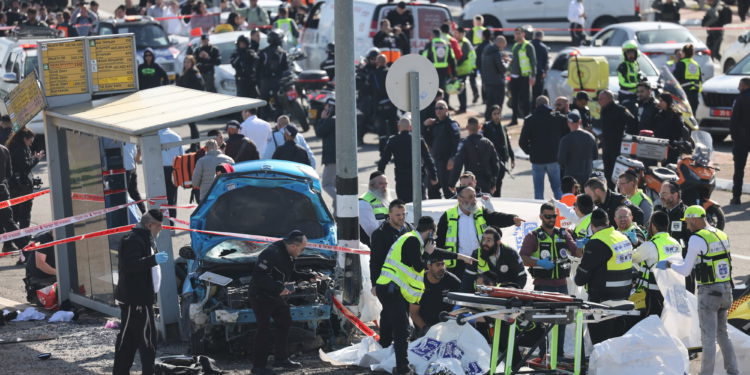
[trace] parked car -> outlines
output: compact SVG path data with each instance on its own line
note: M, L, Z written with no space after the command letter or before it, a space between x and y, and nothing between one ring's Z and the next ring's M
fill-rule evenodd
M676 49L681 48L686 44L692 43L696 49L694 58L701 68L702 77L704 81L714 76L715 69L710 50L702 41L698 39L684 26L666 22L629 22L620 24L608 26L594 35L591 40L591 44L595 46L603 46L620 47L628 40L634 40L637 44L640 51L648 56L656 66L665 65Z
M545 32L549 35L568 35L569 22L567 16L570 0L539 0L535 1L525 0L474 0L465 5L463 16L462 26L471 28L474 15L483 15L487 27L511 29L519 26L530 24L535 27L555 29ZM588 17L583 28L602 28L619 22L640 21L638 0L620 0L616 1L604 0L586 0L585 5L586 12ZM503 33L513 35L509 30Z
M722 55L722 60L721 64L723 73L726 73L739 61L744 57L750 53L750 31L748 31L738 36L737 40L727 47L725 51Z
M335 0L318 0L310 9L307 20L302 30L299 41L307 58L302 64L304 69L320 69L320 63L326 58L326 48L327 44L334 41L334 8ZM385 18L388 12L396 7L397 3L387 3L382 0L354 0L354 28L355 58L366 55L367 51L373 47L372 39L378 30L379 21ZM413 26L411 44L412 53L416 53L426 45L432 37L430 32L438 27L446 21L453 21L449 8L441 4L411 2L407 4L407 9L412 12L415 22Z
M570 58L575 55L584 56L602 56L607 59L609 66L609 88L616 96L619 91L619 82L617 76L617 68L622 61L623 57L621 48L611 47L581 47L577 48L569 47L561 51L553 61L546 78L544 90L549 97L553 100L559 96L564 96L570 98L573 96L574 90L568 83L568 66ZM652 85L656 85L658 78L658 70L652 61L645 54L640 54L637 60L642 71Z
M220 51L221 64L215 68L214 76L216 88L218 93L229 95L236 96L235 70L232 66L230 61L232 53L236 50L236 41L239 36L243 35L250 39L250 31L237 31L215 34L209 34L209 43ZM200 47L200 37L191 40L188 45L177 57L176 62L178 69L178 74L181 72L185 56ZM266 34L260 33L260 48L262 49L268 46Z
M135 37L138 64L143 63L143 53L147 48L151 48L154 52L156 63L166 71L170 82L174 81L176 76L181 70L181 66L176 66L175 59L179 52L175 45L170 40L159 22L148 16L127 16L124 20L108 19L99 22L98 31L99 35L107 35L116 34L133 33Z
M320 181L317 173L309 166L293 162L274 160L260 160L234 164L234 172L217 176L205 198L191 215L190 227L199 230L237 233L260 236L283 237L294 229L299 229L307 235L310 244L336 245L336 225L322 198ZM189 328L191 351L198 353L211 350L243 351L251 340L256 320L252 307L248 305L247 294L253 268L258 256L268 245L238 238L195 232L191 232L191 247L180 249L180 255L188 260L181 296L184 326ZM289 298L293 323L292 335L303 335L297 339L290 339L290 345L310 345L332 336L337 328L335 315L331 312L335 281L300 284ZM296 261L298 270L309 269L334 277L336 263L335 252L308 247Z
M734 101L739 93L738 87L740 79L750 77L750 55L746 56L730 69L725 75L717 76L705 82L704 82L699 105L696 113L696 117L699 122L700 128L713 134L715 140L720 141L724 139L729 133L730 120Z

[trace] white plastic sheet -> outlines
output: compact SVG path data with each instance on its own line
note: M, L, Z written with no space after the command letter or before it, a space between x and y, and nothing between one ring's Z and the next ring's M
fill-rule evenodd
M653 269L658 286L664 297L664 305L661 319L667 331L674 337L680 339L685 346L689 348L697 348L701 347L701 335L698 320L697 301L696 297L685 289L684 281L684 277L673 270L661 270Z
M742 374L750 374L750 336L733 326L729 325L728 328L730 339L737 358L739 373ZM724 367L723 356L717 343L716 348L717 351L715 363L714 375L727 375Z
M361 269L362 285L362 290L360 296L358 307L359 317L363 322L370 322L379 319L382 306L378 299L371 293L372 285L370 278L370 270L369 266L370 260L370 255L359 255ZM360 249L367 250L370 248L360 242Z
M35 307L29 307L23 311L24 312L19 313L17 317L11 321L25 321L40 320L44 320L46 317L44 313L37 311Z
M490 346L481 334L470 325L458 325L455 321L443 322L432 327L425 336L409 344L408 356L410 364L414 366L418 374L423 374L431 363L440 363L454 370L457 375L477 375L486 373L489 369L489 363L491 352ZM382 349L370 338L366 338L362 342L334 352L328 353L319 352L321 360L336 365L356 365L368 368L373 371L384 371L390 373L395 366L395 356L392 347ZM456 363L460 363L460 373Z
M589 375L623 375L642 374L681 375L689 373L690 366L687 349L680 340L671 336L657 316L652 315L638 323L623 336L607 340L598 344L594 345L589 362Z

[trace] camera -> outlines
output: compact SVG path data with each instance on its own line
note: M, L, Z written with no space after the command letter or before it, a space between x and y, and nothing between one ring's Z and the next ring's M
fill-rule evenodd
M33 177L32 180L32 184L34 189L41 189L42 183L42 179L39 177Z

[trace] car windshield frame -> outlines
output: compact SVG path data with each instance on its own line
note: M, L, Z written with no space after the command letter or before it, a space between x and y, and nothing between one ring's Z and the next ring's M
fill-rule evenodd
M637 42L642 45L657 44L673 44L696 43L697 41L693 35L686 29L675 28L673 29L656 29L636 31L635 36ZM674 33L682 33L686 40L679 40L676 38L669 39L670 36L674 36ZM654 40L642 40L647 35L654 38Z
M125 24L119 24L115 26L117 34L133 33L135 37L136 48L140 50L147 48L152 48L159 49L168 48L170 45L168 37L165 31L160 25L151 23L140 24L134 23L127 23ZM154 42L153 44L149 44L145 34L150 29L158 29L162 36L155 36L149 40Z
M729 71L725 73L726 75L737 76L746 76L750 75L750 55L747 56L734 65ZM741 67L744 67L746 71L742 71Z

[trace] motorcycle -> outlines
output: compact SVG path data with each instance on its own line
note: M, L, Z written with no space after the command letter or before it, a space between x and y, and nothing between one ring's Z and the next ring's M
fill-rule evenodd
M307 117L309 106L307 94L303 85L298 84L300 77L304 73L297 62L306 58L303 52L298 49L294 48L288 53L289 69L283 73L279 81L278 89L269 99L268 107L273 119L283 114L289 115L292 122L301 126L303 132L306 132L310 126Z

